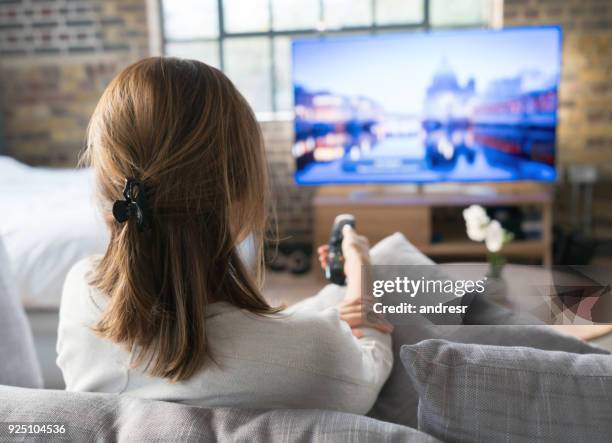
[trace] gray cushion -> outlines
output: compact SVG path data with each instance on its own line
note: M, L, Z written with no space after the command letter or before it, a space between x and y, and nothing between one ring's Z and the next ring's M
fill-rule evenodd
M461 343L485 344L503 346L521 346L547 350L553 350L584 354L608 354L606 350L589 344L575 338L560 334L547 326L501 326L467 325L449 326L429 324L425 322L421 325L397 325L393 333L393 350L396 358L389 378L383 387L379 396L368 416L381 420L388 421L412 427L417 427L418 396L412 384L407 382L405 372L399 356L401 345L414 344L427 339L444 339Z
M421 324L405 325L396 325L393 335L393 344L395 359L390 376L368 416L381 420L413 427L417 427L417 418L418 396L411 384L407 383L404 369L399 358L400 347L405 344L413 344L425 339L438 338L465 343L493 344L503 346L527 346L540 349L557 350L578 353L608 353L603 349L590 345L572 337L562 335L545 326L496 326L499 325L521 325L532 323L534 319L527 319L481 297L473 297L465 320L469 325L452 326L434 325L423 317ZM434 263L414 246L401 233L395 233L375 245L371 250L372 263L376 265L430 265Z
M572 442L577 441L600 442L609 441L612 433L612 356L591 354L587 355L555 351L544 351L531 348L460 344L441 340L426 340L414 345L401 347L401 359L419 395L418 428L443 440L459 442L526 441Z
M123 395L82 393L48 390L37 390L0 386L0 423L28 421L63 423L68 427L66 436L71 441L113 441L136 442L165 441L197 442L204 441L245 441L278 442L294 441L411 442L436 442L434 438L410 428L377 421L357 415L317 410L287 410L263 411L222 408L207 409L167 402L139 399ZM0 440L7 436L5 431L0 426Z
M31 330L19 298L12 275L9 261L0 236L0 384L27 387L42 387L42 376L35 352Z

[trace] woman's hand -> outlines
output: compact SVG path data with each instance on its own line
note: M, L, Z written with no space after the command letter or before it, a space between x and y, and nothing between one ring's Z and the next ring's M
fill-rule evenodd
M339 306L340 318L348 323L354 336L360 338L364 336L363 328L367 327L375 329L383 333L390 334L393 330L393 326L381 315L374 312L372 308L372 301L368 296L363 298L346 301L343 301Z
M344 271L347 281L347 285L361 282L361 275L363 267L370 265L369 242L365 236L359 235L350 225L345 225L342 231L343 235L342 247L342 251L344 258Z
M329 246L327 245L322 245L317 248L318 255L318 260L322 269L325 269L327 265L327 259L329 251Z
M344 270L347 281L347 286L345 298L339 305L340 317L349 324L354 335L358 338L363 337L363 327L370 327L384 333L391 333L394 327L382 316L373 312L372 307L372 299L366 294L362 294L361 287L362 272L368 272L370 264L369 241L365 236L359 235L351 226L344 226L343 233L342 251L344 258ZM321 245L317 251L320 264L322 268L326 268L329 249L328 245Z

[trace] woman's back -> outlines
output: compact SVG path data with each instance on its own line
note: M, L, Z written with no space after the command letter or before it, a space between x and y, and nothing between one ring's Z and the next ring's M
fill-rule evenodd
M337 310L333 308L341 294L333 290L316 297L316 303L306 302L271 317L254 314L225 302L212 303L209 307L206 324L210 355L203 367L187 380L176 382L148 375L143 366L131 368L132 354L118 345L98 335L92 330L106 306L107 298L87 283L94 259L80 261L70 273L65 284L60 315L58 347L58 364L64 375L68 390L123 393L140 397L180 402L202 406L228 406L269 409L276 408L298 408L329 409L364 414L371 408L391 369L392 359L389 335L367 328L366 336L358 339L353 336L348 325L339 318ZM310 306L314 304L331 306L323 311Z

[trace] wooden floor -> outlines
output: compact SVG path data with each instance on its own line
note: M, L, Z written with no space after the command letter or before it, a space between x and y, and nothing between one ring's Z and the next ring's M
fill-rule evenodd
M289 306L299 301L318 293L326 283L322 273L317 270L303 275L294 275L287 272L275 272L267 270L266 274L263 295L270 304L275 305L285 304Z

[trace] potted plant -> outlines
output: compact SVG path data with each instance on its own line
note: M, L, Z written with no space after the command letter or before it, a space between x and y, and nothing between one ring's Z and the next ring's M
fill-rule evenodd
M502 273L506 260L501 254L503 246L513 240L513 234L504 229L499 221L490 218L484 208L479 205L473 205L463 210L463 215L466 225L467 236L473 241L480 242L484 242L488 252L487 257L489 267L487 275L487 285L489 289L489 295L495 295L502 296L505 289L505 283L502 277Z

